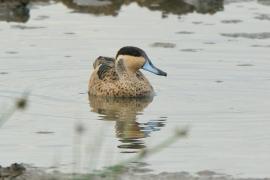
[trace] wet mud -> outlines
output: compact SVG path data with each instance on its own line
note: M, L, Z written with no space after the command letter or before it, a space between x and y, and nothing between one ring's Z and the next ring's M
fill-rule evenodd
M269 39L270 37L270 32L264 32L260 33L223 33L220 35L227 37L236 38L240 38L255 39Z
M101 180L110 180L113 178L120 180L165 180L163 179L170 180L180 180L178 179L185 180L270 180L270 178L240 178L234 177L230 175L218 173L208 170L200 171L194 174L191 174L187 172L176 172L172 173L168 172L164 172L157 174L153 174L143 175L137 172L137 173L131 168L125 169L125 172L121 173L115 173L103 175L99 174L70 174L58 172L57 171L53 172L48 172L44 169L35 167L31 167L30 165L24 164L19 164L15 163L10 166L6 167L0 167L0 178L3 180L62 180L82 179Z
M153 47L157 47L168 48L175 48L176 46L177 45L173 43L163 42L156 42L150 45Z

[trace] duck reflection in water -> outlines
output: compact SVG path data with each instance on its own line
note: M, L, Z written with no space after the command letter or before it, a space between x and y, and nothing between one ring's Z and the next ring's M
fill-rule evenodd
M155 131L160 131L161 127L165 126L166 117L161 117L155 120L150 120L145 123L140 123L137 116L141 114L146 107L153 101L153 97L141 98L119 98L107 97L89 96L89 100L91 108L91 111L100 114L101 120L108 121L116 121L115 128L116 136L121 143L118 148L122 149L121 153L135 153L140 149L145 148L144 138L149 137L151 133Z
M170 14L178 15L182 15L195 12L199 13L208 14L213 14L219 11L223 11L224 0L146 0L83 0L0 0L0 21L9 21L20 22L24 23L27 22L30 16L30 12L31 8L27 5L30 4L30 7L36 4L40 5L41 1L44 6L52 3L50 2L62 2L66 6L71 9L75 12L92 14L99 15L104 15L117 16L121 11L121 7L136 3L138 6L146 8L152 11L160 11L164 19ZM269 0L258 0L258 2L267 5Z

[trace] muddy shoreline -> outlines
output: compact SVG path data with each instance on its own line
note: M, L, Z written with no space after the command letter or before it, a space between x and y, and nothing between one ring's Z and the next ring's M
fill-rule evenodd
M81 179L85 180L89 179L94 180L105 180L109 179L128 180L159 180L163 179L170 180L180 180L178 179L185 180L270 180L270 178L246 178L234 177L227 174L217 173L213 171L208 170L200 171L194 174L189 173L184 171L180 172L164 172L157 174L139 174L135 172L131 169L127 169L122 173L115 173L115 172L104 174L100 173L92 174L78 174L62 173L57 171L51 172L46 172L46 170L41 168L35 167L25 164L20 164L14 163L7 167L0 167L0 178L3 180L51 180L62 180Z

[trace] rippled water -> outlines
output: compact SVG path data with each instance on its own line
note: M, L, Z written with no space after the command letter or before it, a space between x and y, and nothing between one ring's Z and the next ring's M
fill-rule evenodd
M29 3L16 1L0 2L0 93L1 111L6 111L25 90L30 92L30 107L24 112L17 111L0 129L0 153L1 165L7 165L13 162L23 162L37 166L55 168L65 171L77 170L82 171L107 166L132 156L142 148L154 146L172 134L176 127L190 127L190 135L140 163L133 164L141 172L182 171L195 172L207 169L238 176L269 177L270 153L270 115L269 111L270 103L270 37L269 4L268 0L232 1L228 0L220 1L181 0L165 1L100 1L72 0L42 1L34 0ZM157 95L152 99L143 99L117 100L88 97L87 84L94 60L99 55L113 57L118 49L126 45L133 45L143 48L156 66L168 72L167 78L157 76L144 72L154 87Z

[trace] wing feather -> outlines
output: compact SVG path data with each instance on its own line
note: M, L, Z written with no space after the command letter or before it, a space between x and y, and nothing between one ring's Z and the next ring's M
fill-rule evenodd
M113 67L114 66L114 62L115 62L114 58L107 57L101 56L99 56L95 61L93 65L94 69L98 67L100 64L104 64L110 67Z
M102 80L106 80L104 79L111 80L116 80L118 79L118 75L115 71L114 65L115 67L115 62L114 58L107 57L101 56L99 56L95 61L93 65L96 70L97 68L97 74L99 79Z

